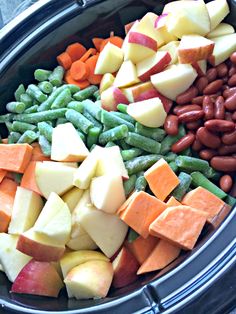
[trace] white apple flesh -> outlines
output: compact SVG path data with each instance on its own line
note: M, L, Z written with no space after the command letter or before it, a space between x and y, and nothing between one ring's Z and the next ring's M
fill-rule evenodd
M223 22L221 23L214 29L209 33L208 33L206 37L210 39L213 38L226 35L233 34L235 32L233 26L227 23L223 23Z
M207 3L206 6L209 14L211 27L211 31L215 29L220 23L228 14L230 12L228 4L226 0L215 0Z
M125 95L124 95L120 89L114 86L112 86L110 87L101 93L101 102L102 108L108 111L116 111L117 109L117 105L121 103L125 104L129 104L129 102Z
M137 71L135 65L129 60L123 62L118 72L114 81L113 85L119 88L125 87L128 86L133 85L140 82L139 78L137 76Z
M110 73L105 73L103 76L103 77L100 83L99 89L100 93L101 93L107 89L112 86L115 79L115 77Z

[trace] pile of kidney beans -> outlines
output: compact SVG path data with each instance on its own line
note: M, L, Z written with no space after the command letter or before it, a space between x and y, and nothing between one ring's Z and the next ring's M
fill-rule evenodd
M205 75L198 77L192 86L186 91L178 96L176 100L176 104L166 119L164 127L166 132L170 135L177 135L178 131L178 124L181 123L186 126L187 134L176 142L172 147L173 153L180 153L189 147L198 153L199 157L209 161L211 166L216 170L226 173L220 180L220 187L227 192L231 188L236 169L236 52L234 52L226 62L222 63L215 67L209 67Z

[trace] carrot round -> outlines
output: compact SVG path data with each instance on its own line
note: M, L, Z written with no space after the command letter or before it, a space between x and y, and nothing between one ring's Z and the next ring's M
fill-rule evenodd
M86 50L86 49L82 44L78 43L74 43L70 45L66 48L66 53L68 53L71 58L72 62L73 62L79 59L85 54Z
M90 85L90 82L88 80L85 80L81 81L75 81L77 82L77 86L79 86L81 90L84 89Z
M103 75L95 74L94 73L96 65L99 55L95 55L86 60L86 64L89 68L89 73L88 80L91 84L95 84L96 85L100 83L102 79Z
M71 66L70 73L73 79L78 80L84 80L88 78L89 74L89 67L83 62L79 60L73 62Z
M100 47L102 43L104 40L105 39L94 37L92 40L93 44L98 51L100 51Z
M83 62L84 62L91 56L96 55L97 51L97 50L93 48L89 48L91 49L88 49L85 53L79 60Z
M65 70L67 70L71 67L72 61L70 55L66 52L64 52L59 55L57 57L58 64L62 66Z
M117 36L113 36L113 37L108 38L103 41L100 46L100 51L102 51L106 44L109 42L120 48L121 48L123 43L123 39L122 38Z
M79 89L83 89L89 86L90 84L88 80L78 81L74 80L71 75L70 72L70 70L68 70L65 75L64 79L66 83L71 84L73 84L79 87L81 88Z

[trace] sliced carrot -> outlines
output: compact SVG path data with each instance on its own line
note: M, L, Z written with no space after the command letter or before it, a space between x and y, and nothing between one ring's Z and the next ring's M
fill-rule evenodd
M123 211L127 209L128 206L131 201L135 196L138 192L136 191L137 192L133 192L129 197L121 206L117 211L116 213L119 214L123 212Z
M93 43L95 47L98 51L100 51L100 47L102 42L103 42L103 40L105 39L101 38L94 37L92 40Z
M123 221L138 233L144 238L147 238L149 234L149 227L150 223L154 221L166 208L166 204L159 200L155 197L145 192L140 191L133 197L125 210L121 212L120 216Z
M176 259L180 253L181 249L164 240L159 240L155 247L151 253L144 262L138 270L137 273L139 275L145 273L162 269L172 262L172 261Z
M85 53L79 60L83 62L84 62L90 57L97 54L97 50L93 48L89 48L91 49L88 49Z
M74 43L70 45L66 48L66 53L68 53L71 58L72 62L73 62L79 59L85 54L86 50L86 48L81 44L77 42L78 43Z
M0 185L0 232L6 232L8 228L9 223L10 223L13 205L16 191L17 187L17 183L14 181L10 179L6 178L4 178Z
M73 84L79 87L81 88L79 89L83 89L89 86L90 84L88 80L81 81L77 81L73 79L70 73L70 70L68 70L67 73L66 73L64 78L65 82L69 84Z
M35 192L40 195L42 195L42 194L37 185L35 178L35 169L37 161L31 161L25 171L21 180L21 182L20 186L27 189Z
M181 203L174 198L176 197L171 196L167 203L166 203L168 207L181 205Z
M2 143L4 144L8 144L8 138L4 138L3 140L2 138Z
M188 206L181 205L177 206L169 207L151 223L149 228L150 234L170 242L177 246L186 250L191 250L194 246L200 234L205 223L207 218L207 214L203 211L198 210Z
M159 238L150 235L145 239L140 236L132 242L130 243L127 241L125 244L125 245L131 253L135 256L138 261L140 265L142 265L144 261L145 261L152 251L156 245L159 240L157 239Z
M123 44L123 39L121 37L117 36L112 36L114 37L110 37L104 40L101 44L100 49L100 53L108 42L109 42L118 47L121 48Z
M89 74L88 80L91 84L95 84L96 85L100 83L102 79L103 75L95 74L94 73L96 65L99 55L94 55L85 61L85 62L89 68L90 73Z
M77 84L76 85L80 87L81 90L84 89L90 85L90 82L87 80L83 80L85 81L77 81Z
M57 57L58 64L60 65L66 70L70 69L71 65L72 65L72 61L70 55L66 52L64 52L59 55Z
M40 145L36 142L32 143L31 146L33 147L32 158L31 156L31 161L48 161L52 160L50 158L45 156L42 151Z
M33 147L28 144L1 144L0 147L0 168L6 170L14 172L23 173L25 170L32 156Z
M170 167L166 161L162 158L146 171L144 175L148 183L150 188L156 197L163 201L166 199L166 198L174 189L179 183L179 179Z
M83 62L79 60L73 62L70 69L70 73L73 79L81 81L87 79L89 75L89 69L87 65Z
M2 169L0 169L0 184L6 176L7 175L7 171Z
M196 209L198 209L204 211L208 214L208 222L212 222L210 221L220 212L222 208L225 204L225 202L220 199L216 196L207 190L202 187L198 187L193 190L187 193L184 197L182 201L182 204L190 206Z

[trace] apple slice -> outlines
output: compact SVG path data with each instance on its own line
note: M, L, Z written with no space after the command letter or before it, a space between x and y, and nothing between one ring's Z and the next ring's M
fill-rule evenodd
M130 253L126 247L123 247L117 256L114 260L112 264L114 270L114 274L113 278L112 285L115 288L119 288L124 287L132 283L137 280L138 277L136 273L139 267L139 264L135 257Z
M157 31L157 33L159 33L161 37L164 41L165 45L166 44L172 41L176 41L177 39L177 37L169 32L168 32L166 24L168 15L168 13L165 13L157 17L154 23L154 26Z
M41 235L46 236L54 243L58 245L65 245L69 239L71 230L71 214L69 209L67 205L56 193L52 192L49 197L38 218L35 223L33 228L36 233Z
M62 199L67 205L71 212L73 212L74 209L78 203L81 198L83 194L83 190L80 189L76 187L73 187L73 188L64 194L63 193Z
M146 81L150 80L150 76L156 73L163 71L166 66L171 62L171 58L170 54L166 51L158 51L156 54L144 60L137 63L137 72L138 78L142 81Z
M145 126L150 127L159 127L163 125L165 121L167 114L161 101L160 98L156 97L157 98L154 98L133 103L128 106L127 113L137 121Z
M4 233L0 233L0 260L3 270L6 274L9 280L9 281L14 282L15 279L23 267L30 261L31 257L17 250L16 247L18 239L18 235L12 235Z
M105 255L110 258L116 253L121 246L124 240L127 233L128 227L118 216L106 213L103 211L97 209L91 205L88 205L83 207L80 212L78 219L82 226L98 246Z
M209 33L208 33L206 37L210 39L213 38L226 35L233 34L235 32L233 26L229 24L225 23L220 23L218 26Z
M93 178L91 184L90 191L90 195L92 203L95 207L107 213L114 214L120 206L124 203L126 199L123 184L122 178L120 175L116 175L111 173L99 177Z
M94 73L97 74L113 73L117 71L120 67L123 61L124 57L123 50L109 42L105 45L105 47L104 48L99 55L96 65Z
M158 51L166 51L170 54L171 58L170 65L174 64L178 62L178 52L177 48L178 48L180 42L178 41L172 41L167 44L161 47Z
M55 164L55 166L52 166L52 164L43 163L41 162L37 162L36 165L35 172L35 176L36 182L39 188L43 195L46 199L48 198L51 192L54 192L59 195L62 195L73 187L73 183L74 173L76 172L76 168Z
M167 97L172 100L176 100L177 96L187 90L192 84L197 76L197 72L191 65L187 64L179 64L175 65L171 65L168 69L164 71L151 76L151 81L155 88L163 95ZM188 2L187 0L183 2Z
M101 102L102 108L108 111L116 111L117 109L117 105L121 103L125 104L129 104L129 101L120 89L114 86L112 86L110 87L101 93Z
M34 224L40 212L43 207L43 200L38 194L34 192L18 186L15 196L10 224L8 229L8 233L13 234L19 234L31 228Z
M183 35L181 39L180 44L178 48L178 54L180 63L192 63L203 59L207 59L212 53L214 48L214 43L213 41L199 35Z
M140 82L139 78L137 76L137 71L135 65L129 60L123 62L118 72L114 81L114 86L121 88L124 87L128 86L133 85Z
M209 63L214 66L216 66L228 59L231 54L236 50L236 33L232 34L231 34L214 38L211 38L211 39L215 44L214 49L212 54L208 59Z
M51 263L47 262L42 262L31 260L24 267L20 272L12 285L11 292L15 293L19 293L35 295L53 297L57 297L60 291L63 286L63 283L60 277L55 268Z
M74 168L78 168L78 163L76 162L62 162L48 161L44 161L42 162L50 166L51 165L53 167L57 165L67 166L70 167Z
M56 126L53 130L52 138L51 159L57 161L74 161L79 162L84 160L87 156L89 152L85 145L81 139L78 133L72 124L73 123L67 123L61 124Z
M214 30L220 23L229 13L230 12L228 4L226 0L215 0L207 3L206 6L209 14L211 26L211 30Z
M192 63L193 68L196 70L198 75L200 76L204 76L206 74L207 68L207 61L205 60L199 60L199 61Z
M100 93L100 94L107 89L112 86L115 79L115 77L110 73L105 73L103 76L102 80L101 80L99 89Z
M113 272L112 263L100 260L95 260L93 261L89 261L79 265L71 269L67 275L64 281L67 288L69 288L73 296L78 299L102 298L106 297L112 281L113 276Z
M125 95L129 101L131 103L137 101L139 96L145 92L156 92L156 89L155 89L150 81L146 81L148 82L143 82L135 85L133 86L127 87L122 89L122 91ZM151 98L150 96L149 98Z

